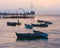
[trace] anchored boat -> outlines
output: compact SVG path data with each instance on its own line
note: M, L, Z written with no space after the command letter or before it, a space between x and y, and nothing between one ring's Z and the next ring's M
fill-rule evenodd
M52 24L52 22L48 21L41 20L37 20L37 22L43 23L44 22L46 24Z
M16 26L16 22L7 22L7 25L10 26Z
M30 24L34 27L48 27L48 24Z
M8 26L12 26L21 25L21 22L20 24L18 19L18 22L7 22L7 23Z
M28 24L25 24L25 28L30 29L34 28L31 26L33 25Z
M41 32L39 31L33 30L33 33L17 33L16 31L16 35L18 39L22 39L20 38L27 39L32 39L30 38L34 39L37 38L35 39L42 38L48 38L48 34L46 33Z

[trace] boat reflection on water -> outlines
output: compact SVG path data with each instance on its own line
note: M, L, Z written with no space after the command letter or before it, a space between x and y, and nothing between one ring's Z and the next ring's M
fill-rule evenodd
M24 38L17 38L16 41L20 41L29 40L48 40L48 37L42 38L38 38L34 37L36 38L30 37L32 38L26 38L22 37Z

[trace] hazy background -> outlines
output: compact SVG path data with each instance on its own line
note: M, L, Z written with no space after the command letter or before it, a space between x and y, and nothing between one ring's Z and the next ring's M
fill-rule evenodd
M0 0L0 12L3 12L1 11L6 12L6 10L10 12L12 12L18 10L20 9L18 8L22 8L26 10L27 11L31 10L31 6L32 6L34 11L36 11L36 13L51 13L60 14L60 0ZM32 3L33 5L34 6L31 5Z

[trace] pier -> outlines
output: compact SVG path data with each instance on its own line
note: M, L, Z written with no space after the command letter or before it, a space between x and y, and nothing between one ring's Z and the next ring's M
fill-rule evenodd
M2 17L2 18L34 18L35 17L35 11L25 12L25 10L23 8L18 8L23 11L23 13L7 13L6 11L5 13L0 12L0 19ZM3 17L2 16L3 16Z

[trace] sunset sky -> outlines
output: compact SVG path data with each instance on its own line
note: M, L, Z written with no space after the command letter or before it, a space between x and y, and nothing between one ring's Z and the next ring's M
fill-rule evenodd
M52 12L50 11L55 12L57 12L55 11L60 12L60 0L0 0L0 12L2 10L6 11L4 10L13 10L11 9L16 10L20 8L24 8L26 10L30 10L31 6L31 2L33 5L33 10L35 10L37 12Z

